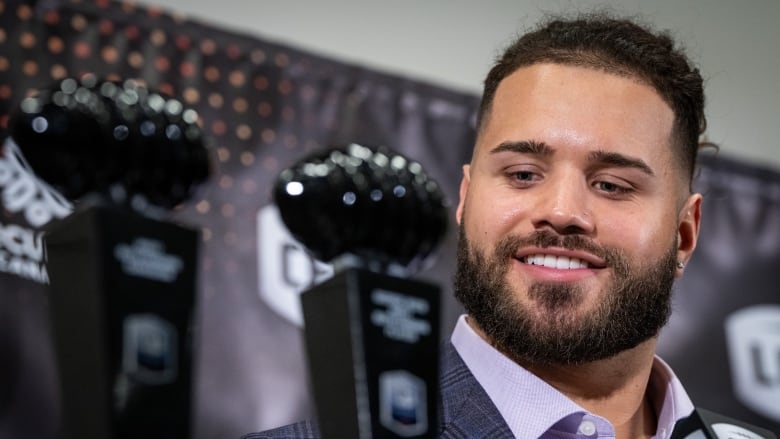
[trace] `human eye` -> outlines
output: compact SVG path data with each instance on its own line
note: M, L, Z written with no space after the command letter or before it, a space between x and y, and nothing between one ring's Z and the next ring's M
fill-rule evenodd
M519 169L515 168L507 171L506 176L512 186L519 187L526 187L531 185L538 181L542 178L540 173L536 170L530 169Z
M529 182L534 180L536 176L536 174L530 171L517 171L512 174L513 178L517 181L525 181Z
M634 192L634 188L628 183L619 183L612 180L598 180L593 183L594 188L598 191L610 197L615 198L626 197Z

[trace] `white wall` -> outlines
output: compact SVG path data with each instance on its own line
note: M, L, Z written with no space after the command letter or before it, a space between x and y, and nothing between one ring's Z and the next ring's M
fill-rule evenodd
M384 71L427 81L458 90L479 94L482 79L494 57L513 35L534 24L543 12L582 10L607 3L592 1L536 0L403 0L382 2L370 0L254 0L145 0L150 3L210 24ZM721 144L722 154L780 170L780 44L780 0L733 1L729 0L620 0L608 4L619 13L636 15L660 28L671 30L686 46L690 55L698 62L707 82L709 139Z

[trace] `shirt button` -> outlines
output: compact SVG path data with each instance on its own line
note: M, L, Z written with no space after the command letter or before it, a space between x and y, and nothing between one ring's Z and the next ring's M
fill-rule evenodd
M585 420L581 422L581 423L578 429L578 433L585 436L592 436L596 434L596 426L594 422L589 420Z

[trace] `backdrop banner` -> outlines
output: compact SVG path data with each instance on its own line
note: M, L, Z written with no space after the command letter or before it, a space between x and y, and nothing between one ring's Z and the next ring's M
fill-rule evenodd
M46 1L0 0L0 174L0 406L0 438L54 438L61 411L49 316L49 281L41 228L71 212L72 206L30 174L7 138L8 117L24 97L64 77L88 74L119 81L133 78L198 110L213 147L216 174L193 199L170 213L171 220L202 229L196 325L194 435L196 439L228 438L313 416L301 331L302 320L298 293L333 274L331 267L314 260L287 233L271 200L271 185L280 171L307 154L327 146L350 142L390 147L419 162L444 189L454 211L462 164L468 162L475 136L473 120L479 97L325 58L287 46L198 23L151 6L102 0ZM720 157L703 158L696 186L705 196L700 246L676 289L674 318L662 335L661 355L672 365L699 406L780 432L780 293L780 173ZM451 295L456 226L453 219L437 260L418 277L443 286L442 334L449 334L461 310Z

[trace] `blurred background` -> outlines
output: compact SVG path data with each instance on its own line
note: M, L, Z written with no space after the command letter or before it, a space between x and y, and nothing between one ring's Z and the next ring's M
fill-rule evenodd
M758 164L780 167L780 149L777 144L780 133L776 109L780 94L776 81L780 74L780 53L776 47L780 39L780 28L775 24L780 15L780 3L770 0L760 0L739 4L726 0L645 1L635 0L595 1L487 0L482 2L437 0L418 2L408 0L393 2L342 0L319 2L306 0L245 2L237 0L210 1L202 0L161 0L150 3L221 26L307 50L315 53L464 92L480 94L482 80L494 58L514 36L532 27L546 14L602 9L637 18L658 28L670 31L699 65L706 82L710 141L722 143L722 153Z
M63 77L90 74L114 80L133 78L196 109L214 157L215 173L193 198L170 212L169 219L196 227L201 233L195 326L194 438L229 438L313 416L301 336L300 291L329 275L330 268L313 260L285 231L269 193L280 170L319 148L349 142L388 146L420 162L455 204L461 164L468 162L474 137L473 122L483 76L503 46L546 14L604 8L645 21L676 36L702 71L707 87L708 140L721 144L720 154L702 156L695 188L705 193L702 234L697 252L676 288L674 317L662 335L661 354L677 372L697 405L780 432L780 193L780 127L775 106L780 100L779 2L771 0L740 3L717 1L436 1L421 2L178 0L139 2L100 0L0 0L0 137L4 143L0 165L0 438L54 438L60 421L59 385L49 318L49 282L41 230L71 209L32 176L8 146L8 119L23 98ZM461 310L449 296L455 242L453 221L437 261L418 276L441 284L445 297L442 333L447 335Z

